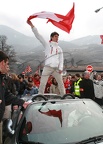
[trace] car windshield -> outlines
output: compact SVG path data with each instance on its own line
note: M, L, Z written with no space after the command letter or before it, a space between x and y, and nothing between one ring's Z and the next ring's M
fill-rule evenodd
M103 111L96 103L91 100L87 99L81 100L77 99L79 100L69 100L53 102L45 102L41 103L33 104L27 109L20 131L21 131L20 136L19 136L22 141L48 143L52 144L67 143L78 142L82 140L86 139L90 137L101 135L103 134Z

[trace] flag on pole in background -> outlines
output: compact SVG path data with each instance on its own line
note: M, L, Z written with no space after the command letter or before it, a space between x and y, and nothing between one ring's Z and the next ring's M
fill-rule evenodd
M57 27L68 33L70 33L71 27L72 29L72 24L74 20L75 15L74 14L74 4L73 2L73 7L72 8L65 16L63 15L51 12L47 12L45 11L37 13L32 14L34 15L29 16L28 20L30 20L34 18L39 18L48 19L47 23L50 22Z
M103 44L103 35L100 35L101 40L101 44Z
M32 72L32 70L29 64L25 69L25 71L23 72L27 73Z

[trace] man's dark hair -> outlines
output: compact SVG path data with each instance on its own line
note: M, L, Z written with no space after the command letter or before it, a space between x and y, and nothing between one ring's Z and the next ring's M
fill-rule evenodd
M56 32L52 32L50 36L51 39L54 35L58 35L58 36L60 35Z
M5 62L10 59L9 58L7 55L8 54L6 54L2 51L0 51L0 62L4 60Z
M77 76L79 78L81 76L79 75L81 74L77 73L74 75Z
M51 38L56 35L60 36L59 35L57 32L52 32L50 35L50 40L53 40Z

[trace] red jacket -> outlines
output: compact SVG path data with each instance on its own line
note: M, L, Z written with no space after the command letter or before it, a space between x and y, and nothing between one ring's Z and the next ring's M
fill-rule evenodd
M70 93L71 85L70 81L66 80L66 82L64 82L64 86L65 88L66 94L69 93Z
M38 88L39 88L40 82L40 80L34 79L33 78L34 85Z

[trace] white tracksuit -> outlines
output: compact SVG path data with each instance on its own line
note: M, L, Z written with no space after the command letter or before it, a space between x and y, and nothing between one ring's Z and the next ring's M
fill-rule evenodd
M52 75L55 77L58 83L59 88L60 90L60 94L63 95L65 94L64 83L63 85L62 76L63 75L59 74L59 70L63 70L63 53L61 48L59 47L57 42L52 42L54 41L48 42L47 43L41 35L40 35L35 27L33 27L32 30L36 38L41 42L45 49L45 66L43 70L40 84L39 91L40 94L44 94L45 86L47 82L49 76Z

